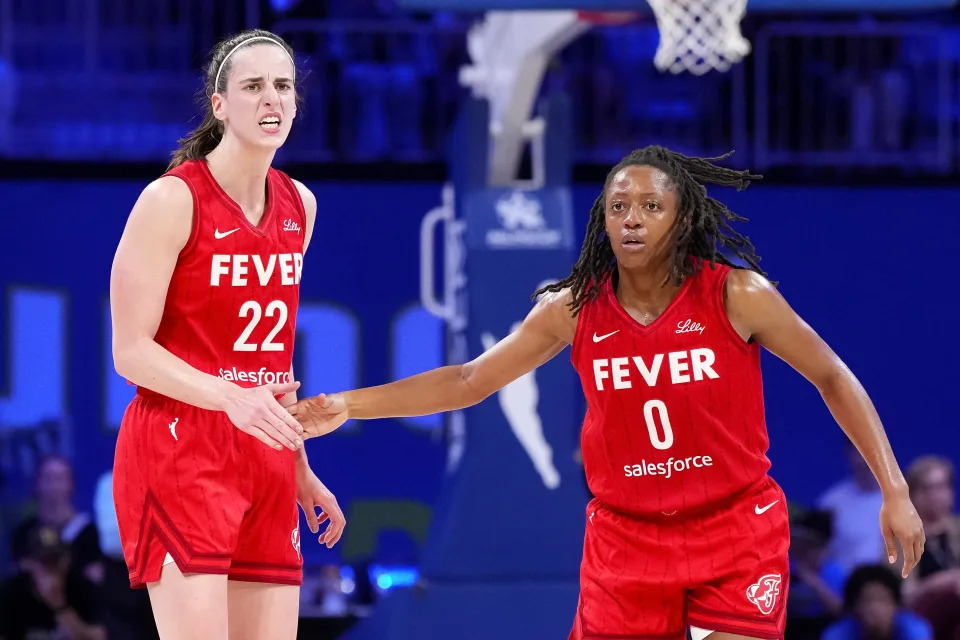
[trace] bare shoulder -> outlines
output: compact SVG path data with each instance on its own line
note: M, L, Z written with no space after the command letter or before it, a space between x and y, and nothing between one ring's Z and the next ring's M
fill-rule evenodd
M575 335L577 320L572 313L571 307L573 296L570 288L564 288L557 291L548 292L540 296L528 318L535 321L554 335L568 344L572 344Z
M146 241L165 241L182 248L189 238L193 226L194 205L192 192L184 181L174 176L164 176L148 184L141 193L130 214L124 236L132 235Z
M733 269L726 279L724 291L724 304L729 320L738 333L745 339L756 338L761 331L783 323L781 322L793 313L775 286L763 275L748 269Z
M164 176L153 181L145 187L141 194L138 204L142 202L150 207L173 207L178 214L182 208L192 212L193 198L191 190L183 180L174 176Z
M144 296L155 294L150 287L157 282L167 283L179 256L190 240L193 229L193 195L188 185L178 177L166 176L153 181L143 189L129 216L116 252L112 269L111 296L118 299L142 300Z
M740 297L757 295L766 292L775 292L775 288L771 282L766 278L753 270L747 269L734 268L730 272L727 277L725 284L725 293L728 298L732 296Z

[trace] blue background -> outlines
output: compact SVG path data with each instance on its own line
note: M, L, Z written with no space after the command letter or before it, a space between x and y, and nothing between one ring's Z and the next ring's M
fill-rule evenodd
M948 188L780 186L760 183L743 192L715 191L732 209L752 219L744 227L764 258L763 264L793 307L818 331L861 379L883 418L901 465L932 451L951 453L960 448L960 435L955 428L955 385L951 372L960 355L955 331L958 315L955 242L960 233L960 190ZM4 249L0 254L0 336L0 428L9 429L25 419L59 418L71 421L81 507L88 508L96 478L112 465L115 423L130 392L112 372L106 311L110 265L125 217L145 182L1 181ZM320 360L300 375L308 392L379 383L441 363L444 333L439 322L419 308L419 220L440 201L441 184L309 182L319 201L318 226L304 265L299 355L311 351ZM439 418L414 421L384 420L358 424L307 446L314 467L340 499L346 513L365 501L392 501L429 512L438 495L446 450ZM808 503L845 472L841 434L814 388L777 359L765 353L763 364L773 473L792 499ZM402 562L416 560L419 541L402 534L382 534L377 557ZM54 295L32 313L18 335L12 335L14 301L40 290ZM587 184L572 189L578 246L598 185ZM37 356L14 366L14 343L37 339L52 360ZM318 563L352 548L342 545L332 552L304 542L305 560ZM64 376L61 417L55 401L57 370ZM409 344L396 340L398 329L408 332ZM59 344L56 339L58 319L64 328ZM326 336L309 347L310 335Z

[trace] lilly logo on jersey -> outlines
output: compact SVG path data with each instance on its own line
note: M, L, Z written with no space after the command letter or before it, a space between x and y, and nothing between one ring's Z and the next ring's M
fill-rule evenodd
M677 327L676 334L691 333L697 333L702 334L705 328L705 326L697 322L693 322L690 318L686 320L678 322Z
M297 222L290 218L289 218L284 221L283 226L284 231L293 231L298 233L301 231L301 227Z
M648 387L654 387L660 382L664 359L668 360L669 382L673 384L679 384L702 380L706 378L715 379L721 377L714 371L715 353L710 348L698 348L688 351L681 351L655 354L649 364L640 356L593 359L593 366L596 384L599 391L604 391L604 380L612 378L613 388L617 390L632 388L631 373L636 369Z
M754 584L747 588L746 592L746 596L749 601L757 606L763 615L770 615L774 610L778 596L780 592L781 578L781 574L767 574L762 577Z
M259 370L244 371L234 367L229 369L220 368L218 374L221 379L233 382L248 382L253 383L257 386L265 384L279 384L291 382L290 371L267 371L264 366Z

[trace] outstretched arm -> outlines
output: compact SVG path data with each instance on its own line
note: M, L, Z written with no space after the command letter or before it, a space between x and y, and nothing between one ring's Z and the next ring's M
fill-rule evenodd
M350 418L361 419L417 416L460 409L476 404L516 379L551 359L573 340L576 323L569 310L569 291L543 296L517 329L480 356L466 364L442 367L391 383L327 396L321 395L301 401L289 409L305 428L305 434L313 437L328 433Z
M726 309L731 322L742 338L754 340L787 363L816 387L839 425L857 448L875 476L883 493L884 503L880 516L881 525L891 563L896 560L897 551L894 539L899 539L904 550L904 578L915 565L923 552L924 538L921 522L909 498L906 483L894 455L877 412L865 390L851 371L810 326L795 313L776 289L762 276L747 270L735 270L730 273L726 285Z

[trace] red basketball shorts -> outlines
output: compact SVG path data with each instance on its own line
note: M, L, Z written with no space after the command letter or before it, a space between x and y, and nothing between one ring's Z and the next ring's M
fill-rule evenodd
M117 442L114 470L114 494L122 545L132 587L141 587L158 580L168 552L183 573L227 574L229 579L280 584L301 585L302 581L295 466L297 453L288 449L274 450L232 425L225 413L206 410L172 400L147 398L138 395L125 411Z
M588 505L584 553L581 567L579 604L570 640L629 639L684 640L688 626L770 640L782 640L785 625L788 578L789 527L786 500L781 488L770 477L721 506L695 514L667 516L646 520L614 512L596 499Z

